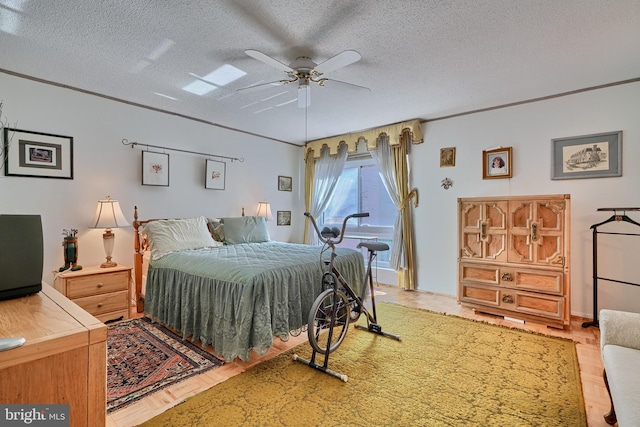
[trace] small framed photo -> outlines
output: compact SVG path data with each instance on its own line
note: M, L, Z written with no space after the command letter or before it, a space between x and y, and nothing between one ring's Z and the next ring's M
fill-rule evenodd
M142 185L159 186L169 186L169 154L146 151L142 151Z
M451 147L447 148L440 148L440 167L451 167L455 166L456 147Z
M483 151L483 179L490 179L511 178L513 173L512 160L512 147L508 147L504 148L503 147L495 149Z
M206 189L225 190L226 170L226 163L224 162L212 160L206 160L205 187Z
M292 191L292 177L282 176L278 176L278 190L281 191Z
M552 139L551 150L551 180L569 179L612 177L622 176L622 131L611 132L572 137Z
M4 156L5 176L11 176L73 179L73 138L71 137L14 129L4 128Z
M277 211L277 216L276 214L277 224L279 226L290 226L291 224L291 211Z

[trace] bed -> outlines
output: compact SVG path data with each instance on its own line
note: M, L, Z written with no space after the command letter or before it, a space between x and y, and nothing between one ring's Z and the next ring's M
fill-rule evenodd
M137 207L134 213L135 243L135 261L134 272L138 309L154 320L172 328L193 341L201 341L203 346L211 345L216 354L229 361L237 357L244 361L249 359L251 351L264 355L272 345L274 336L286 341L290 335L305 329L312 303L321 290L321 247L271 241L264 217L237 217L216 219L203 217L171 220L138 220ZM346 279L358 289L364 275L364 261L361 253L351 249L339 248L336 263Z

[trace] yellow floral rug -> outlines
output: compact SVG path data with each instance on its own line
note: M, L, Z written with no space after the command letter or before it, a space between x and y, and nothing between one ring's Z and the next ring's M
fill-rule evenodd
M401 335L401 342L350 327L344 342L330 357L329 368L349 377L348 383L292 360L294 353L310 358L311 348L305 343L193 397L142 425L149 426L358 426L587 426L575 345L572 341L391 304L378 304L378 320L385 331Z

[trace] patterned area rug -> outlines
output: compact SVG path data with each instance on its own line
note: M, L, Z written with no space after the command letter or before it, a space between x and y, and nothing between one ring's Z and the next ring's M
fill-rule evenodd
M109 326L108 330L107 351L108 355L107 368L107 414L127 406L145 396L192 376L222 365L223 361L192 343L184 340L178 335L161 325L151 322L147 317L123 322Z
M575 345L572 341L381 302L378 306L379 321L386 332L401 334L402 340L398 341L351 328L341 346L330 355L329 368L349 377L347 383L292 360L293 352L308 359L311 345L306 343L251 368L195 396L142 424L147 427L195 425L202 426L245 426L274 425L286 427L311 426L438 426L529 427L533 426L586 427L586 417Z

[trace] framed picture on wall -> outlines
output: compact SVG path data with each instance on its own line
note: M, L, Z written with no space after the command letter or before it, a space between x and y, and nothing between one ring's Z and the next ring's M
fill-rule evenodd
M4 128L4 164L6 176L38 177L47 178L73 179L73 138L71 137L14 129Z
M277 218L277 225L280 226L290 226L291 224L291 211L277 211L276 220Z
M169 154L146 151L142 151L142 185L159 186L169 186Z
M551 154L551 180L569 179L611 177L622 176L622 131L611 132L572 137L552 139Z
M440 167L451 167L455 166L456 147L450 147L446 148L440 148Z
M226 170L226 163L224 162L212 160L206 160L205 187L206 189L225 190Z
M495 149L483 151L483 179L490 179L511 178L513 173L512 156L512 147L503 147Z
M292 179L291 177L283 176L278 176L278 190L281 191L292 191Z

